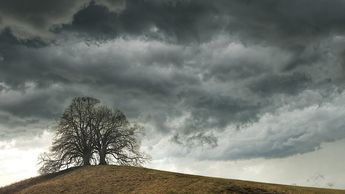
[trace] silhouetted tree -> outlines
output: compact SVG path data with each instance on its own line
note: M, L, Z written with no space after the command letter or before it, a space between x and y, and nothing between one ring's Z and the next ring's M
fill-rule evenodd
M75 166L90 165L90 160L92 156L94 148L94 132L91 127L95 105L99 103L99 100L89 97L76 97L65 111L60 119L56 130L56 134L49 154L47 153L41 155L41 160L43 164L40 170L41 173L44 173L57 171L63 168L67 168L72 165Z
M56 135L49 153L45 153L40 156L40 162L42 165L39 171L43 174L54 172L74 166L90 165L92 159L96 164L98 159L100 165L104 165L110 162L123 165L140 165L148 158L139 152L139 145L136 138L136 132L141 128L137 125L130 125L125 115L120 110L113 111L107 107L99 105L100 100L89 97L76 97L64 112L58 123L56 130ZM98 155L97 158L92 156Z
M139 165L144 162L147 158L143 154L139 152L139 145L135 138L136 132L141 128L137 125L130 125L125 115L119 110L113 111L107 107L101 106L96 109L95 114L95 118L93 123L93 127L95 130L95 146L97 151L99 155L99 165L106 165L108 160L118 164L125 165Z

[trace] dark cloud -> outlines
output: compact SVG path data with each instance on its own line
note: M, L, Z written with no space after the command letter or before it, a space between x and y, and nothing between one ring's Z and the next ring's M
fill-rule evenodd
M219 127L223 128L229 123L233 122L236 123L245 123L251 121L256 120L256 117L260 110L260 105L245 99L234 98L231 94L226 95L222 95L218 93L209 92L203 91L197 91L189 90L191 91L184 92L180 94L184 100L184 107L192 113L193 117L185 121L185 133L192 133L195 131L208 129L214 127Z
M260 79L255 81L250 87L254 92L260 95L268 96L272 96L276 93L283 93L287 94L294 95L305 89L308 85L308 83L311 83L311 80L307 75L299 73L294 73L290 75L276 75L264 76L264 77Z
M97 4L93 1L86 7L74 15L72 23L64 25L59 31L73 31L83 36L88 35L97 39L107 39L122 36L140 36L144 35L151 38L155 38L166 41L189 42L202 42L210 39L217 30L222 28L222 24L217 21L217 18L213 17L214 11L212 8L201 1L165 1L161 2L157 1L127 0L124 8L121 12L117 13L110 10L106 6Z
M34 93L31 91L26 91L28 94L23 93L22 95L26 97L20 97L16 99L4 99L0 106L1 110L16 116L19 117L26 118L31 117L41 119L55 119L59 117L64 107L61 106L61 102L65 102L65 99L77 94L68 94L68 91L61 90L56 91L52 90L49 93L45 91L39 91L39 90Z
M48 1L36 0L28 2L24 2L16 0L5 0L0 2L0 17L2 18L1 27L10 28L15 34L18 39L30 39L34 37L41 37L45 39L50 39L53 35L50 31L54 25L59 25L62 23L69 22L71 15L80 9L83 4L88 1L79 0L81 1Z
M28 2L23 2L19 0L5 0L0 2L0 30L7 28L11 29L17 38L21 40L32 39L32 38L46 40L44 41L50 42L55 39L55 35L54 31L62 25L71 23L73 15L86 6L92 1L90 0L77 0L73 1L63 0L59 1L49 0L35 0ZM108 8L115 12L122 6L123 2L122 0L116 0L112 1L106 0L96 0L95 2L100 5L105 5L110 7Z
M342 95L344 56L344 1L300 0L284 1L268 0L258 1L248 0L190 1L174 0L170 1L142 0L112 1L106 0L90 1L86 0L72 1L34 1L29 4L11 0L0 2L0 122L7 127L29 126L34 132L43 128L32 129L36 124L51 121L59 116L72 97L80 95L88 95L99 98L107 104L121 109L130 117L151 127L148 136L166 136L172 144L196 147L207 145L213 149L228 148L220 151L223 155L213 157L219 159L245 159L259 157L281 157L313 151L319 147L321 142L329 142L345 136L340 129L343 125L333 125L326 113L316 118L306 118L308 114L301 114L301 123L284 123L284 117L274 117L276 113L289 116L291 112L302 112L306 109L322 104L322 98L335 99ZM321 119L320 132L301 130L299 124L313 122ZM254 134L260 134L262 129L265 134L255 139L257 147L244 137ZM282 123L285 127L277 127L264 119L272 114L276 123ZM239 136L238 144L232 144L221 136L222 131L228 139L235 140L230 135ZM301 104L286 108L286 104L293 104L295 100ZM29 133L30 129L18 129L22 134ZM331 104L342 106L341 102L329 100ZM243 129L251 132L241 136ZM327 127L332 135L327 136Z
M221 6L227 15L232 16L228 24L227 30L239 36L246 42L255 41L270 45L273 44L291 49L302 48L306 45L321 38L336 34L342 34L344 31L343 23L345 18L342 10L345 5L343 1L339 0L334 1L320 0L313 1L309 0L277 1L272 0L256 1L251 0L247 1L234 0L216 4Z
M207 1L185 0L160 1L150 0L146 1L140 0L114 1L101 0L95 1L84 0L72 1L46 1L36 0L25 5L20 1L7 0L0 3L2 26L12 28L17 36L23 39L38 36L46 37L53 36L53 32L70 31L75 31L81 34L88 34L91 38L113 38L119 36L136 35L143 35L164 40L177 41L181 43L190 42L204 42L209 40L217 34L223 33L238 36L244 42L256 41L265 44L273 44L292 49L303 47L314 40L336 34L341 34L345 31L343 25L345 16L343 12L345 4L342 0L329 1L325 0L295 0L287 2L282 1L266 0L258 2L251 0L246 1L234 0Z
M186 138L186 136L182 135L182 140L179 134L175 134L171 139L172 142L175 143L180 144L178 145L183 146L191 148L200 147L205 147L214 148L218 146L218 142L217 144L218 139L213 134L197 133L198 134L193 134L193 135Z
M10 28L6 28L1 31L0 32L0 43L1 43L0 47L0 51L2 50L4 53L4 50L9 49L9 47L17 46L19 45L23 45L29 47L37 48L47 46L47 43L42 40L39 38L23 39L19 39L15 36Z
M80 34L84 34L89 35L96 38L98 37L104 39L114 38L119 35L118 28L119 25L117 21L117 14L110 11L107 7L100 5L95 4L95 2L91 2L88 6L76 13L73 17L72 23L64 25L63 28L65 30L72 31L76 31ZM61 31L61 28L56 30Z
M331 1L323 0L311 1L313 0L305 0L301 1L295 0L287 2L268 0L258 2L256 1L224 0L213 2L204 0L200 1L182 1L178 0L168 1L157 1L127 0L124 9L118 13L114 13L105 6L94 3L90 3L87 7L74 15L72 23L66 25L63 29L70 30L74 30L82 34L86 33L97 38L104 37L113 38L117 36L136 35L145 35L152 38L156 38L171 41L176 41L181 43L192 42L204 42L209 40L217 34L225 33L240 37L241 40L245 42L255 41L265 44L272 44L291 49L301 48L319 38L326 37L333 34L340 34L344 32L343 24L345 16L342 10L345 6L344 2L340 0Z

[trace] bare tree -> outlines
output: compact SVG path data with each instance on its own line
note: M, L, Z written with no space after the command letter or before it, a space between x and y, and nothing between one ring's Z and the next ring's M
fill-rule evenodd
M39 159L41 167L40 166L39 173L42 174L46 174L56 172L64 168L64 162L61 160L55 158L57 157L50 153L44 153L40 155ZM68 164L66 164L66 168L68 168Z
M99 105L99 100L91 97L76 97L65 111L59 121L56 130L56 135L49 153L42 154L40 158L41 167L39 171L43 174L54 172L74 166L90 165L93 159L95 164L99 160L99 165L104 165L110 163L125 165L140 165L148 158L139 152L139 146L136 135L140 127L137 125L130 125L125 115L120 110L113 111L107 107ZM92 157L96 155L97 157Z
M60 120L56 129L56 135L49 153L44 153L40 158L42 165L40 172L43 173L52 172L72 166L90 165L90 160L94 150L94 131L91 127L95 105L99 103L99 100L89 97L76 97L65 111L60 119Z
M96 149L99 155L99 165L106 165L109 161L115 163L123 165L139 165L143 163L148 158L139 152L139 146L138 142L136 138L136 134L140 128L138 125L130 125L125 115L119 110L113 111L107 107L101 106L96 109L95 114L95 118L93 123L93 127L95 130L95 143Z

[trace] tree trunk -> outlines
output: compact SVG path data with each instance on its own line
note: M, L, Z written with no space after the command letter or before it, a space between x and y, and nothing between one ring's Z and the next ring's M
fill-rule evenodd
M100 160L99 165L107 165L106 158L106 152L104 151L100 151L99 156L100 156Z
M83 164L84 166L88 166L91 165L90 162L90 157L86 156L84 156L83 159Z

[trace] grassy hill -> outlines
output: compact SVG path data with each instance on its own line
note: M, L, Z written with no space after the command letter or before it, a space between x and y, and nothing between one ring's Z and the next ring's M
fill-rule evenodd
M272 184L268 184L236 180L206 177L168 172L143 168L118 166L91 166L71 169L57 173L29 179L10 185L6 187L0 188L0 193L8 194L13 193L43 194L64 193L82 194L87 193L163 193L233 193L244 194L248 193L269 194L277 194L281 193L292 194L299 194L318 193L322 194L333 193L345 193L345 191L314 188L301 187Z

